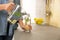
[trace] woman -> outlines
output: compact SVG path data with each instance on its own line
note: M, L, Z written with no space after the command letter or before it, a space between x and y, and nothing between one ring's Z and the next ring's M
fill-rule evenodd
M14 5L14 3L9 3L7 4L0 4L0 40L12 40L14 32L14 28L15 24L14 25L9 23L7 20L8 14L9 16L8 12L9 12L13 9Z

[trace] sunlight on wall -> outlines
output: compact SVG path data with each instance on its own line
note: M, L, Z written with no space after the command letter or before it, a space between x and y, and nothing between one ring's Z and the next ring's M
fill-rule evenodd
M51 18L51 23L49 24L60 27L60 0L53 0L51 6L52 15Z

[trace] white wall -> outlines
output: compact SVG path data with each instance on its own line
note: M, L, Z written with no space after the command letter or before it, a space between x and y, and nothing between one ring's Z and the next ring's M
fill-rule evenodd
M45 21L45 0L22 0L22 8L28 13L30 13L33 24L34 22L34 18L36 17L43 18Z
M46 0L36 0L36 17L43 18L44 20L45 22L46 20L46 16L45 18L46 11L45 13L46 9L45 11L46 4Z
M32 22L35 22L33 20L35 16L36 12L36 0L22 0L22 6L23 10L24 10L31 15Z

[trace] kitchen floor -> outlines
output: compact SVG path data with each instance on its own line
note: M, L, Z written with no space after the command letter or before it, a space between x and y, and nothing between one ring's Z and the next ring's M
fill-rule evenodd
M32 24L32 28L33 28L31 32L32 33L24 32L23 32L20 30L19 29L15 31L14 40L60 40L60 28L56 28L52 26L40 25Z

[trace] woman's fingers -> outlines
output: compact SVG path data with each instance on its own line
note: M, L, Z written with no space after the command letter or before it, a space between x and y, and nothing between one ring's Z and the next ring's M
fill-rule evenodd
M8 11L12 11L10 10L14 9L14 5L15 7L14 3L8 3L6 6L6 10Z

